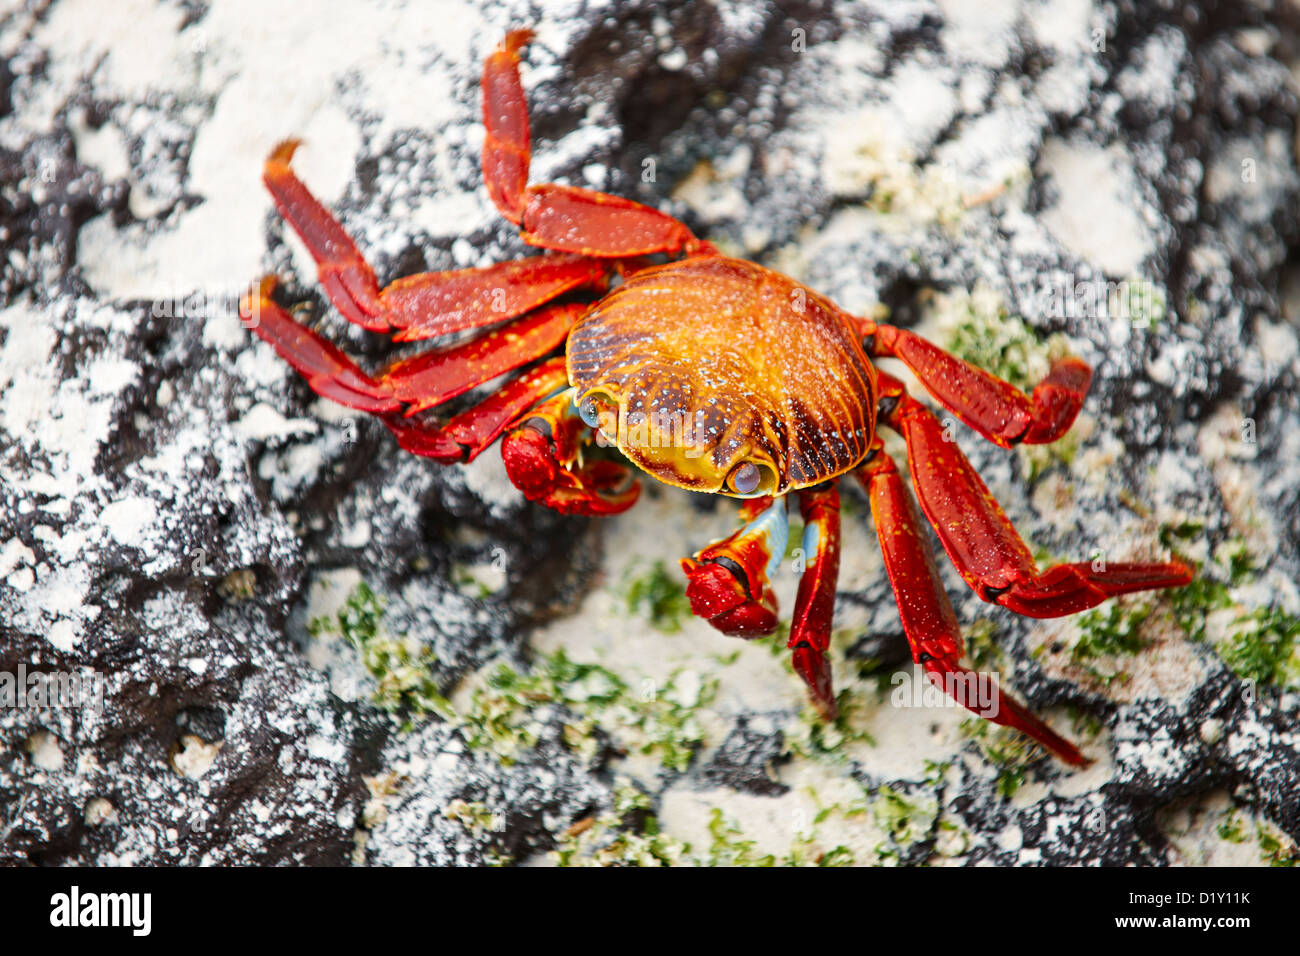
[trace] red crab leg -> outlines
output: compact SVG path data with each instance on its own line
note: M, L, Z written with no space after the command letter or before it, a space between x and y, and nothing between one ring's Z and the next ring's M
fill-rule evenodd
M318 264L319 280L333 303L348 320L374 332L397 331L396 341L418 340L515 318L569 291L580 288L606 288L608 265L576 255L550 255L505 262L482 268L427 273L403 277L380 291L375 275L341 225L293 173L289 163L299 141L289 140L277 146L265 164L264 180L282 217L295 229Z
M482 401L441 425L428 423L398 415L386 415L383 420L405 450L445 463L472 461L495 441L510 423L543 399L568 385L564 356L559 356L528 369Z
M501 46L486 59L483 74L483 118L486 131L482 163L488 193L504 217L521 227L523 241L538 247L602 258L637 256L655 253L718 254L712 245L696 238L683 223L655 209L626 199L594 191L549 183L527 186L530 157L530 134L527 104L519 76L519 50L533 38L531 30L509 32Z
M833 484L826 487L799 492L801 511L805 525L803 547L807 563L801 579L793 613L790 637L787 646L793 650L793 666L809 687L813 702L825 720L834 720L837 714L829 660L826 655L830 641L840 554L840 498L838 488Z
M946 408L990 441L1008 448L1018 443L1037 444L1054 442L1067 432L1079 413L1091 381L1092 370L1084 361L1074 357L1057 360L1030 396L988 372L958 358L907 330L863 320L860 324L872 356L897 358L904 362L928 390Z
M381 300L388 310L385 317L392 328L401 329L394 336L395 341L412 341L491 324L519 316L576 288L603 291L607 287L608 271L603 264L589 259L562 254L533 257L499 263L482 268L423 274L397 279L381 292Z
M905 437L911 474L923 509L960 574L981 599L999 604L1024 615L1041 618L1067 615L1093 607L1112 596L1142 590L1184 586L1191 581L1192 570L1182 563L1108 563L1098 568L1087 562L1058 565L1040 573L1029 550L983 482L954 441L945 438L943 428L932 412L907 394L898 380L878 372L884 422Z
M778 625L777 600L770 584L770 575L784 554L788 530L785 498L760 497L746 500L740 509L740 519L746 523L740 530L680 561L688 580L687 593L694 614L705 619L723 634L751 638L771 633Z
M894 462L883 450L878 437L866 463L854 472L868 494L881 548L901 619L915 661L921 665L931 682L976 714L1029 735L1065 761L1078 767L1090 763L1074 746L1010 696L995 688L992 708L981 708L977 695L966 692L977 679L990 679L988 675L979 675L960 664L963 648L958 622L940 578L919 517Z
M530 29L509 32L504 41L485 61L482 75L483 117L485 132L482 159L484 179L492 201L506 218L518 226L528 180L531 153L530 130L527 101L519 74L519 50L533 39L534 34Z
M384 414L399 411L403 404L392 393L362 370L339 349L299 322L270 298L277 284L273 275L262 278L255 295L251 293L240 301L240 315L260 338L272 345L289 364L303 375L316 393L351 408L377 414Z
M584 464L581 459L582 444L590 440L591 430L579 417L573 403L573 389L567 389L519 417L502 444L502 457L512 483L529 499L566 514L605 515L620 513L631 507L639 497L640 485L633 478L630 469L614 461L597 459Z
M382 373L379 384L400 400L410 405L406 414L412 415L439 404L499 375L525 364L561 345L575 322L587 310L585 305L567 304L549 306L458 345L430 351L396 362Z
M572 305L551 306L464 344L402 361L377 377L369 376L338 348L299 322L270 298L275 286L274 277L263 278L255 301L251 297L241 304L241 314L258 318L253 330L308 380L308 384L319 394L357 410L389 416L409 405L408 414L433 406L544 355L559 345L584 307Z
M374 274L340 224L313 196L290 169L290 161L301 141L290 138L277 145L265 162L263 180L281 216L293 226L317 262L319 279L333 303L348 320L367 328L385 329L385 325L372 320L384 311L378 299L378 285Z

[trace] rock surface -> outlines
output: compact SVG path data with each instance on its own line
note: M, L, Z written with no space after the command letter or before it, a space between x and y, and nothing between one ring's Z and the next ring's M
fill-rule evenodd
M1298 235L1296 8L1262 3L925 2L853 4L713 2L392 3L322 19L291 3L49 0L0 11L0 669L81 676L81 706L0 708L0 863L895 863L1293 863L1300 834L1300 285L1290 254ZM913 676L865 503L849 494L835 653L848 716L835 728L814 724L776 642L734 642L683 613L675 560L732 529L731 507L659 488L619 519L571 520L524 504L491 451L469 467L441 468L402 453L382 426L319 400L235 318L234 301L250 279L273 270L334 339L373 362L389 348L331 313L304 250L275 216L258 180L261 159L279 138L304 137L296 169L356 238L384 282L415 271L481 265L526 252L480 188L478 66L505 30L534 21L525 75L535 129L534 177L611 190L668 209L726 249L791 273L855 312L887 314L1027 385L1066 344L1097 369L1084 417L1056 451L1004 452L960 431L958 441L1043 558L1122 560L1178 552L1200 564L1197 586L1180 596L1126 600L1085 618L1033 622L981 603L944 567L973 654L1098 761L1075 773L948 708L901 707L891 675ZM788 614L798 578L783 567L777 586Z

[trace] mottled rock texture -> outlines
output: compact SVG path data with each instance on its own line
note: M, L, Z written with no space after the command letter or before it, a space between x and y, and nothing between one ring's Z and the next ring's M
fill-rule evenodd
M1285 3L901 2L394 2L319 16L294 3L53 0L0 7L0 671L100 675L103 706L0 708L0 863L476 863L560 858L563 862L1252 863L1293 860L1300 829L1300 423L1297 332L1296 8ZM1004 452L960 430L958 441L1044 558L1142 559L1176 550L1201 566L1193 595L1135 598L1081 622L1032 622L980 603L944 564L950 591L978 658L1099 761L1077 774L952 712L891 705L890 674L910 666L865 503L849 494L835 679L854 704L838 728L810 724L798 681L766 643L742 645L674 612L681 587L673 561L731 527L730 504L653 490L634 513L604 522L564 518L524 503L491 451L469 468L442 468L402 453L382 426L319 400L234 317L233 302L249 280L272 270L326 333L372 363L392 351L380 337L346 327L317 288L306 253L274 214L259 181L261 159L281 137L304 137L296 168L357 239L383 281L420 270L473 266L526 252L480 188L478 65L508 27L536 26L525 75L535 129L534 177L614 191L669 210L729 251L789 272L857 312L886 314L1032 385L1049 349L1065 343L1097 369L1085 414L1059 453ZM779 582L788 613L795 578Z

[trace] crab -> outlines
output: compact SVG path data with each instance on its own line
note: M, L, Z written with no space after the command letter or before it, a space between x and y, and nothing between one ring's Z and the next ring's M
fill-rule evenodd
M833 721L838 709L828 656L840 558L840 478L853 477L865 491L912 657L931 681L969 710L1028 735L1070 765L1089 763L1075 746L996 685L989 708L967 691L979 675L964 665L961 631L928 542L931 527L968 586L983 600L1036 619L1074 614L1122 593L1187 585L1193 573L1184 563L1064 563L1043 570L937 415L874 360L900 360L938 404L986 439L1004 448L1054 442L1072 426L1090 386L1091 367L1078 358L1059 359L1029 395L903 328L850 315L813 289L761 265L728 256L662 211L612 195L555 183L529 184L530 125L519 65L531 31L509 32L483 65L483 174L492 203L542 255L481 267L408 276L382 288L355 243L291 170L295 139L274 148L262 176L277 208L310 250L328 299L349 322L404 343L469 333L371 374L275 301L273 275L255 284L239 306L245 322L324 397L379 418L407 451L447 464L470 462L498 441L508 478L526 498L567 514L609 516L631 508L640 492L637 469L666 484L741 500L739 530L682 560L691 610L725 634L749 639L774 632L780 623L771 581L786 552L790 498L803 516L805 561L786 643L820 717ZM881 428L901 435L920 510L882 439ZM492 382L491 390L465 411L440 417L435 408Z

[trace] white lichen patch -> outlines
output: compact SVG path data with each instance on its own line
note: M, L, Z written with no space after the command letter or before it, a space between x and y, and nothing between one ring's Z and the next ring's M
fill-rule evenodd
M744 217L747 210L743 189L744 177L749 173L753 152L747 147L742 147L730 156L715 161L703 160L674 189L672 197L685 203L698 215L710 222L727 219L738 220ZM757 243L757 248L761 249L763 243Z
M84 819L87 826L95 827L116 825L119 821L118 812L112 803L105 797L95 797L87 803L84 814Z
M487 503L495 516L504 517L521 507L524 502L523 495L511 482L499 453L494 450L480 455L471 463L458 467L456 473L468 488L478 497Z
M111 502L99 513L99 522L118 543L127 547L139 549L143 547L146 541L146 534L155 524L158 516L157 507L151 499L140 496L130 496Z
M925 693L930 683L918 665L909 663L889 675L885 687L879 692L869 685L859 685L853 690L862 697L860 708L851 715L851 725L866 735L866 740L845 741L843 754L883 779L918 779L926 775L928 766L952 760L965 742L960 726L970 713L942 694Z
M266 403L258 402L234 426L235 432L244 438L257 441L283 438L298 434L312 434L319 430L319 425L314 420L303 418L288 419Z
M1207 197L1216 204L1231 200L1237 203L1244 218L1251 223L1263 223L1274 209L1279 194L1284 192L1290 184L1293 174L1288 164L1287 153L1291 147L1284 133L1273 129L1260 140L1244 139L1235 141L1210 164L1206 172L1205 188Z
M462 591L471 597L484 598L500 592L507 585L508 571L502 551L502 559L479 563L458 565L453 572L453 578Z
M448 95L447 50L459 63L482 27L470 5L393 5L384 17L361 11L332 18L332 30L315 29L316 16L291 4L263 4L239 1L214 5L197 25L180 31L180 9L135 2L129 12L117 8L106 19L95 4L60 3L46 28L81 38L81 54L63 61L66 71L100 62L97 79L103 91L135 99L166 94L210 100L210 115L199 129L188 166L188 191L205 199L158 231L129 226L122 231L103 225L84 234L79 254L94 285L109 296L154 298L178 287L234 290L258 273L262 225L269 202L256 180L257 165L275 143L291 135L305 139L299 168L320 197L336 200L354 176L356 155L361 142L359 115L379 118L370 135L383 139L399 129L452 127L469 105ZM258 46L236 41L249 22L277 22ZM446 223L446 209L438 206L425 212L431 222ZM343 109L336 94L342 84L351 89ZM73 81L59 73L52 84L54 91ZM207 239L217 232L230 240L214 245ZM137 45L149 53L131 53Z

